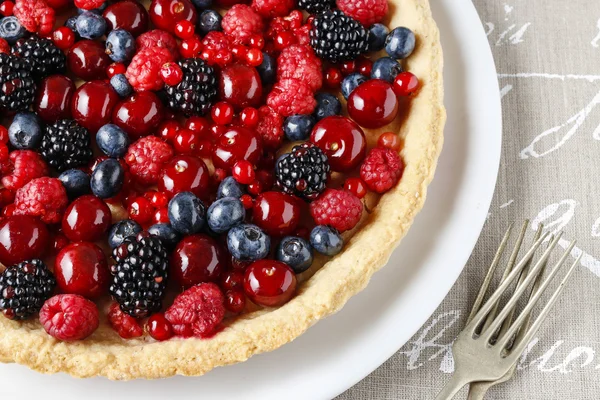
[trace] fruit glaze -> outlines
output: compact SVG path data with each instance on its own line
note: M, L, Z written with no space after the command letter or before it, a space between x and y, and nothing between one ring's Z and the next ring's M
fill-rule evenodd
M151 341L214 337L238 315L264 308L280 307L294 297L303 284L328 258L336 256L383 194L396 186L403 176L402 141L396 131L420 85L418 77L404 69L402 60L410 56L417 42L414 33L405 27L388 27L381 23L388 12L388 0L214 0L155 0L151 2L90 0L0 0L0 151L0 264L0 317L18 321L38 319L47 334L61 341L86 340L105 320L121 338Z

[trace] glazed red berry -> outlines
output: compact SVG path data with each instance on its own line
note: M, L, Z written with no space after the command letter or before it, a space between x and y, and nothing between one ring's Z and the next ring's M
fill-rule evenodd
M256 180L255 180L248 185L247 189L250 194L254 196L257 196L263 192L264 190L262 183Z
M237 314L243 312L246 306L246 297L243 290L230 290L225 293L225 307L229 312Z
M214 172L213 178L216 183L219 183L224 180L227 176L227 172L224 170L220 168L216 168Z
M248 43L250 47L258 49L263 49L265 44L265 41L263 36L256 34L251 36Z
M178 155L169 160L163 167L158 183L159 190L171 197L180 192L190 191L200 198L206 198L210 182L209 177L209 171L203 160L191 155Z
M357 225L361 218L363 210L363 205L359 198L349 191L333 189L327 189L319 198L310 204L310 212L313 219L317 225L327 225L332 227L341 232L353 229Z
M195 36L191 36L193 37L183 40L179 46L179 51L183 57L188 58L193 58L197 57L202 48L202 43L200 39Z
M275 50L281 51L286 48L296 43L297 41L296 37L294 33L288 30L279 32L275 36L274 40Z
M365 197L367 193L367 189L366 185L362 179L358 178L348 178L344 184L344 189L348 191L358 198L361 199Z
M221 168L229 171L238 160L246 160L253 164L257 163L262 153L262 143L260 138L255 131L241 127L232 127L218 137L213 148L212 160L216 168Z
M267 307L275 307L283 305L291 299L295 293L297 282L296 277L292 269L284 263L273 260L261 260L255 262L248 267L245 273L244 288L245 293L251 301L259 305Z
M165 318L164 314L155 314L150 317L147 323L147 329L150 336L156 340L161 341L169 340L173 335L173 330L170 322Z
M119 96L109 84L103 81L91 81L85 83L78 88L73 95L71 106L71 113L74 119L82 126L92 132L97 132L98 129L111 121L111 116L113 111L116 107L119 100Z
M158 129L158 136L164 140L171 143L174 139L176 134L181 128L180 123L176 120L167 120L162 122Z
M334 67L330 67L326 70L325 77L325 83L327 87L335 89L335 88L339 88L340 85L343 78L343 76L341 72L338 68Z
M152 220L152 224L168 224L170 221L168 214L168 209L169 208L166 207L159 209L154 213Z
M13 14L14 4L15 6L14 2L10 1L4 1L0 6L0 14L1 14L6 17L12 16Z
M330 166L333 171L340 172L347 172L357 167L362 161L366 154L366 138L362 129L354 122L348 118L343 116L331 116L323 119L316 124L310 136L310 141L316 145L327 155Z
M181 240L171 255L170 264L171 272L173 277L178 284L186 288L205 282L213 282L218 280L226 264L225 254L216 241L207 235L198 234L189 236Z
M379 136L377 143L378 147L387 148L395 151L399 151L401 147L402 143L401 139L399 137L397 133L391 132L385 132Z
M393 89L397 96L410 96L414 94L418 91L420 84L419 79L413 74L409 72L403 72L398 74L394 81L393 85Z
M240 200L242 203L245 209L248 210L252 208L253 206L253 200L251 196L246 194L245 194L241 196Z
M254 166L249 162L245 160L240 160L235 163L232 169L232 175L234 179L238 182L242 184L249 184L253 182L255 178Z
M52 75L42 80L38 85L38 87L33 105L35 112L47 123L53 123L61 119L69 119L71 116L71 100L75 91L75 85L68 77L61 75Z
M300 201L293 196L278 192L266 192L261 194L256 198L253 210L253 222L268 234L274 236L283 236L291 234L296 230L301 216L301 210Z
M125 99L115 106L112 115L112 121L134 139L152 133L162 121L164 117L164 108L159 98L152 92L139 92L129 98Z
M70 28L66 27L60 27L54 31L52 35L52 39L55 45L60 49L64 51L69 49L75 42L76 38L74 32Z
M69 71L79 78L88 81L105 78L107 68L111 62L111 60L105 51L105 46L98 41L88 40L80 40L73 45L67 54L67 66Z
M396 185L402 176L404 169L404 163L397 152L386 148L373 148L366 158L360 169L360 175L363 181L365 182L369 189L377 193L384 193Z
M240 44L236 44L231 47L231 51L234 58L238 60L242 60L245 61L247 52L248 52L248 48L245 46Z
M143 329L138 320L122 311L118 303L112 303L107 316L109 323L119 336L124 339L130 339L143 336Z
M210 122L206 118L198 116L193 116L188 118L185 124L185 128L193 131L203 136L210 136Z
M347 61L341 64L341 65L340 69L343 75L348 75L357 71L357 65L356 61L352 60L353 61Z
M65 213L62 222L63 233L72 241L87 241L92 242L100 239L110 226L111 222L111 212L108 206L100 198L90 195L86 195L78 198L70 204Z
M111 78L116 75L121 74L125 74L126 70L126 66L122 63L111 63L107 69L107 74L108 78Z
M256 127L259 121L259 113L257 109L252 107L246 107L242 112L240 115L240 120L243 125L247 127L252 128Z
M233 120L234 113L234 109L232 105L226 101L217 102L213 107L211 111L211 115L214 122L219 125L226 125L230 124Z
M167 85L174 86L178 85L182 81L183 77L183 72L179 66L179 65L174 62L169 63L165 64L161 67L160 73L163 80Z
M22 215L16 215L3 218L0 222L0 261L3 265L8 266L21 262L27 259L42 258L48 248L50 237L46 225L38 219L30 216Z
M65 294L55 296L46 301L40 311L40 322L49 335L61 341L70 341L83 340L92 334L99 327L99 313L95 303L80 296L72 294Z
M55 262L54 271L58 286L63 293L76 294L91 299L97 298L107 293L110 276L106 258L102 249L93 243L85 242L77 242L64 247L58 254Z
M189 0L153 0L149 8L149 13L152 23L158 28L168 32L174 32L175 26L179 21L187 21L195 23L197 19L197 13L195 8Z
M183 20L176 23L175 26L174 32L177 37L181 39L188 39L192 37L194 35L195 31L195 24L187 20Z
M153 192L148 192L143 196L149 200L153 207L159 209L167 206L169 201L169 198L167 194L163 192L155 191L151 191Z
M244 273L238 270L233 270L227 272L223 274L220 281L220 285L222 289L226 292L232 290L236 290L243 289L244 277Z
M177 296L172 305L165 313L165 317L172 325L173 331L177 336L184 337L210 337L218 328L225 314L224 301L224 297L219 287L213 283L204 283L199 285L194 286Z
M134 36L138 36L147 31L149 23L148 13L143 5L133 0L125 0L109 5L104 12L103 15L111 30L122 29L127 31Z
M264 60L264 56L261 50L254 48L250 48L247 52L245 58L245 59L248 64L249 65L253 67L257 67L261 65L262 64Z
M57 232L53 237L52 242L52 246L53 254L57 254L64 248L68 245L70 244L70 242L66 236L61 232Z
M152 217L153 217L154 209L150 201L143 197L138 197L129 205L128 210L129 218L133 220L141 225L143 225L151 221Z
M8 129L5 127L1 125L0 126L0 143L2 143L7 144L9 140Z
M224 100L238 110L242 109L249 106L259 106L262 94L262 83L259 75L256 69L242 64L233 64L221 69L219 85L220 98ZM215 120L216 124L221 122ZM223 125L227 123L220 123Z
M197 133L191 130L187 129L181 129L177 131L173 140L173 144L174 148L177 153L186 154L191 154L196 152L199 145L200 137Z
M371 60L364 58L359 58L357 61L357 69L359 73L367 77L370 77L372 69L373 63Z
M364 127L373 129L380 128L392 122L396 117L398 113L399 107L398 99L390 84L382 80L374 79L366 82L357 87L351 94L347 102L349 116L360 125Z

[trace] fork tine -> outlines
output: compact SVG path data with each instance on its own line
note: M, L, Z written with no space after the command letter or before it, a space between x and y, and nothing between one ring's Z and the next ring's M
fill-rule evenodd
M470 323L465 328L473 333L480 324L496 302L503 294L512 282L518 275L528 261L532 258L534 253L542 243L549 235L549 233L545 233L539 238L509 275L506 280L502 283L476 314ZM553 243L555 243L556 239Z
M528 227L529 221L525 221L523 225L512 252L500 282L504 282L512 270L514 266L520 250ZM482 332L486 330L493 321L496 316L500 303L498 300L490 312L487 316L484 324L482 330ZM531 261L531 259L527 264L524 269L525 270ZM523 273L520 275L523 276Z
M514 223L511 223L506 232L496 253L485 277L482 285L479 291L466 323L467 324L471 321L481 306L482 303L488 288L506 247L514 225Z
M486 331L482 331L481 336L485 338L486 341L489 341L505 319L510 311L514 308L527 287L533 280L541 268L543 264L549 257L561 236L559 234L551 243L531 271L531 272L524 281L522 286L517 288L497 317ZM561 259L561 265L564 260L565 259Z
M573 241L547 277L529 301L519 316L514 322L510 328L503 337L499 337L498 340L501 349L505 347L510 339L517 331L526 318L531 312L541 297L543 293L551 283L570 254L575 245L576 241Z
M553 306L563 291L575 268L579 263L583 255L582 252L568 270L567 273L558 287L541 312L529 329L523 336L520 342L515 343L511 352L517 355L520 355L536 333L545 319L547 317Z

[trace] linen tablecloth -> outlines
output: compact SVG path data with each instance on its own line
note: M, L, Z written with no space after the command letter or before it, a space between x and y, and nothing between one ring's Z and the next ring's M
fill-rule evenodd
M503 232L511 221L531 220L534 226L542 222L552 230L564 229L565 234L561 246L566 247L571 239L579 239L573 255L583 254L582 260L564 294L520 361L516 378L491 390L486 398L543 400L600 399L600 174L600 0L473 0L484 25L496 63L501 91L504 120L503 153L495 196L482 234L471 258L459 279L440 307L412 339L388 361L364 380L340 396L340 400L387 399L431 399L448 379L453 369L451 343L461 329Z

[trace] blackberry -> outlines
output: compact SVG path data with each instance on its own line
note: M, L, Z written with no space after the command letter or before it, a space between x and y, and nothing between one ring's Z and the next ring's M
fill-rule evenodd
M18 40L12 49L12 54L21 58L29 65L34 78L40 80L50 75L57 74L64 74L66 70L66 56L51 40L32 35L31 37Z
M46 126L39 149L38 150L50 166L54 167L59 172L87 165L92 158L92 151L90 141L90 135L88 131L73 120L60 120L53 124Z
M170 108L176 111L180 111L187 116L198 115L203 115L208 112L217 96L217 78L214 69L206 64L203 60L195 58L190 58L178 61L178 63L183 72L183 80L175 86L166 85L165 87L167 102Z
M327 157L319 147L309 143L304 143L294 147L291 153L284 154L277 162L276 167L276 176L277 184L284 192L297 195L310 200L315 199L319 194L325 190L330 168Z
M146 232L142 232L136 236L127 236L120 245L114 249L112 255L116 264L110 267L113 278L109 290L114 299L119 303L122 311L136 318L144 318L160 310L162 306L162 300L165 294L168 275L168 253L160 238L151 235Z
M362 24L338 10L334 10L325 12L319 15L313 20L310 32L310 42L317 55L322 59L335 63L346 61L353 60L368 50L368 32Z
M297 0L298 8L299 8L304 10L312 14L317 14L326 11L331 10L335 5L335 0Z
M7 268L0 276L0 309L7 318L14 320L24 320L39 312L45 301L51 297L56 286L56 281L53 275L44 263L38 259L25 261Z
M36 86L30 71L30 67L22 60L16 57L2 53L0 53L0 111L25 111L30 107L34 100Z

